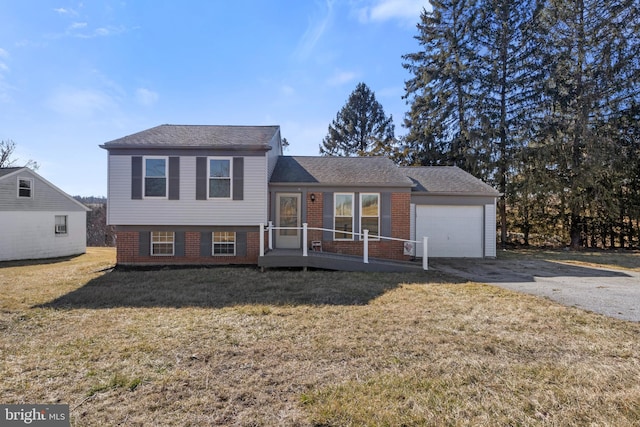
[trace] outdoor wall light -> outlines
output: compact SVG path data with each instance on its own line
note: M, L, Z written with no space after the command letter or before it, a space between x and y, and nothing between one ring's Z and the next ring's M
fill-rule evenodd
M315 202L316 197L314 193L312 193L311 192L310 197L311 202Z

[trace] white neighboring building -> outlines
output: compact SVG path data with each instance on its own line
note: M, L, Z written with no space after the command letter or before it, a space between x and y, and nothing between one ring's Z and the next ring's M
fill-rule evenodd
M0 261L50 258L81 254L86 252L86 214L89 209L27 167L0 168Z

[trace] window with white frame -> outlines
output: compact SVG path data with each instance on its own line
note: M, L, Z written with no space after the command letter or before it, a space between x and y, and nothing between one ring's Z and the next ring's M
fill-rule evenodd
M55 218L55 234L58 235L66 235L67 233L67 216L65 215L56 215Z
M236 232L220 231L222 232L212 232L212 255L217 256L234 256L236 253Z
M173 232L161 231L151 232L151 256L174 256L174 251L175 235Z
M232 194L232 162L230 158L209 158L208 167L208 198L231 198Z
M353 229L353 205L354 193L336 193L334 196L334 230L335 228L334 237L335 240L353 240L354 238L352 233Z
M32 178L24 178L18 177L18 198L32 198L33 194L33 184L34 182Z
M144 157L144 197L154 197L163 198L167 197L167 189L168 183L167 174L168 159L165 157Z
M360 228L361 232L366 229L369 230L369 236L375 239L379 238L380 200L380 193L360 193Z

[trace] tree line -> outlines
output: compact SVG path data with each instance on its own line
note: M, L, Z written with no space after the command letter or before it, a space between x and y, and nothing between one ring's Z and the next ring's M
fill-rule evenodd
M431 10L423 10L417 29L418 52L404 54L402 65L412 76L405 82L405 99L409 109L402 122L408 133L401 138L389 137L389 124L385 132L370 133L368 146L340 152L330 149L339 145L340 133L331 131L362 127L343 110L364 108L348 101L329 128L329 133L321 146L321 153L331 155L358 155L387 154L402 165L455 165L492 184L503 194L499 201L498 220L502 245L509 241L509 234L520 236L524 244L558 241L573 247L638 247L640 242L640 4L635 0L431 0ZM351 117L369 117L361 112ZM361 83L354 92L362 91Z

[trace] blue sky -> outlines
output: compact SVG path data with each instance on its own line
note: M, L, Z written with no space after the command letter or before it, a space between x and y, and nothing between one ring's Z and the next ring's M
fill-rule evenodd
M39 174L72 195L107 195L107 155L98 144L162 124L278 125L291 145L286 155L318 155L318 147L329 125L359 81L369 85L387 113L393 115L397 135L403 135L402 119L408 108L402 98L407 73L402 66L401 55L418 51L416 23L427 0L310 0L110 1L7 1L0 1L0 140L12 139L17 145L16 157L21 161L32 159L40 164Z

